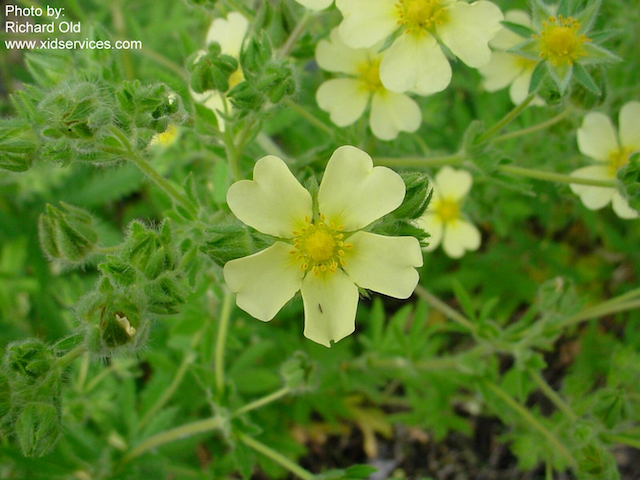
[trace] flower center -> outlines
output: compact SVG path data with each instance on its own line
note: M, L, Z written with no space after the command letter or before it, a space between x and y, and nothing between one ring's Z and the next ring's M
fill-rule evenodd
M460 211L458 202L454 200L442 199L434 206L435 213L439 216L443 223L447 223L457 219L459 217Z
M300 232L294 230L294 249L289 252L300 262L300 268L304 271L311 270L316 276L324 272L335 273L339 266L345 267L345 250L352 248L353 245L344 243L344 234L340 233L344 227L333 224L326 225L324 215L321 215L320 221L310 222L307 218L308 226L302 228Z
M555 66L560 66L571 65L581 56L587 55L582 44L592 41L583 34L577 34L581 26L577 20L571 17L556 16L549 17L549 21L542 22L543 29L539 37L534 34L534 38L540 38L540 51L539 56L548 60Z
M440 5L440 0L399 0L396 6L399 25L405 25L405 33L410 33L416 29L426 34L427 29L432 29L435 25L442 25L446 20L446 9Z
M612 151L609 155L609 170L611 175L615 177L619 169L628 164L632 149L627 147L623 147Z
M362 64L358 68L359 76L358 78L364 89L371 92L375 92L382 88L382 84L380 80L379 69L381 58L379 57L370 60Z

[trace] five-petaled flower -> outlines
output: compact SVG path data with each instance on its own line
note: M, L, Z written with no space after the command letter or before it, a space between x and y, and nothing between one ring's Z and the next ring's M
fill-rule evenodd
M327 347L355 331L355 317L359 295L358 287L398 298L409 298L419 280L416 268L422 265L422 254L417 238L383 236L364 231L368 225L400 206L405 194L405 184L398 174L385 167L374 167L370 155L352 146L344 146L337 149L328 162L315 202L311 195L297 180L282 160L274 156L266 156L255 163L253 180L242 180L229 187L226 200L232 212L244 223L261 232L279 238L272 246L255 254L227 262L224 268L224 277L230 289L237 294L237 305L259 320L269 321L300 289L305 313L304 336Z
M418 226L431 235L429 246L424 249L428 251L434 250L442 241L444 252L452 258L459 258L463 256L466 250L473 251L479 248L481 241L480 233L474 225L463 218L461 210L462 201L469 191L472 185L472 177L467 171L461 170L457 171L446 165L435 175L432 200L427 210L423 216L416 220Z
M511 101L515 104L519 104L527 97L533 71L538 62L508 51L523 41L521 37L504 26L488 44L494 49L490 62L479 69L479 73L484 77L482 84L485 89L490 92L502 89L510 85L509 93ZM510 10L505 13L505 21L530 27L532 23L528 14L520 10ZM533 104L544 105L542 99L536 98Z
M469 4L458 0L337 0L336 4L344 18L340 26L340 34L345 44L353 48L369 48L398 31L399 35L384 53L380 66L380 78L385 88L397 92L414 91L423 96L444 90L450 82L452 74L451 66L438 42L442 42L450 51L470 67L478 68L490 62L491 54L488 42L500 29L503 16L499 8L492 3L484 0Z
M388 91L380 82L379 67L382 56L379 52L381 44L368 49L350 49L341 40L337 28L331 32L330 39L320 41L316 49L316 59L319 66L325 70L346 74L350 77L327 80L319 87L316 96L319 107L330 113L331 120L337 125L343 127L351 124L361 117L369 103L371 104L369 124L374 135L383 140L394 140L400 131L414 132L419 128L421 121L421 112L416 102L405 94Z
M216 42L220 45L222 54L226 54L238 59L248 29L249 23L245 17L237 12L230 12L226 19L220 18L215 19L211 24L206 37L206 45ZM216 90L211 90L201 93L197 93L191 90L191 95L195 101L202 104L214 112L217 118L219 129L225 131L225 124L224 120L220 114L227 114L232 110L232 106L223 93ZM240 66L229 78L229 85L231 89L236 85L244 80L244 74ZM202 50L197 53L200 56L204 55L206 51Z
M598 164L581 168L573 172L573 176L584 178L604 180L616 180L618 170L627 164L632 153L640 150L640 102L627 102L619 112L619 130L618 135L609 118L604 114L592 112L586 115L582 125L577 134L578 144L580 152L598 162ZM602 208L611 202L613 209L618 216L625 219L638 218L639 213L630 207L625 198L614 188L573 184L570 189L577 194L588 209L595 210Z

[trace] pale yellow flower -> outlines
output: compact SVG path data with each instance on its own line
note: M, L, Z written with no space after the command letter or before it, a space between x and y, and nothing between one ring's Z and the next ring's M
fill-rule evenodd
M264 157L255 164L253 180L241 180L230 187L227 196L228 207L241 221L261 232L279 238L271 247L252 255L227 262L224 268L224 277L230 289L237 294L237 305L259 320L270 321L297 292L301 291L305 313L304 336L327 347L354 332L359 287L398 298L409 298L418 283L418 274L415 268L423 265L419 241L413 237L394 237L378 235L362 230L374 221L396 209L402 203L405 193L405 184L398 174L385 167L374 167L370 155L352 146L342 146L335 151L328 163L317 196L317 212L311 195L296 179L282 160L274 156Z
M247 19L238 12L230 12L226 19L220 18L213 20L207 33L206 40L206 45L216 42L220 45L222 54L226 54L238 59L248 29L249 23ZM190 89L190 93L195 101L204 105L215 113L218 121L218 125L221 131L225 131L225 123L220 113L230 113L233 107L222 92L215 90L206 91L201 93L197 93ZM231 76L229 80L230 89L244 80L244 75L241 67L239 67ZM198 52L198 56L204 55L206 51L202 50Z
M484 77L482 84L485 89L490 92L496 91L510 86L509 93L511 99L514 104L519 104L527 97L533 71L538 62L507 51L522 42L523 38L508 29L504 26L488 44L494 49L490 62L479 69L479 73ZM505 13L505 20L532 28L532 20L526 12L519 10L512 10ZM537 97L532 104L542 105L545 103Z
M347 77L328 80L319 87L316 96L319 107L330 113L330 118L336 125L343 127L353 123L362 116L366 108L370 105L369 125L374 135L383 140L391 140L396 138L400 131L414 132L419 128L421 121L421 112L416 102L406 95L389 91L380 82L379 67L382 56L378 52L382 44L368 49L352 49L343 44L337 28L331 32L330 39L319 41L316 50L316 61L322 69L348 75Z
M444 90L450 82L452 73L450 64L440 46L439 41L465 63L474 68L482 67L490 61L491 53L488 42L499 30L503 16L499 8L492 3L484 0L469 4L458 0L337 0L336 4L344 18L340 26L341 36L345 44L352 48L369 48L398 31L398 35L384 54L380 67L381 81L387 89L397 92L414 91L422 96Z
M627 164L632 153L640 150L640 102L633 101L625 104L621 109L619 115L619 132L617 133L609 118L601 113L590 113L585 116L583 123L577 134L578 144L580 152L598 162L598 164L581 168L573 172L573 176L592 179L609 180L616 179L618 170ZM580 196L581 201L588 209L595 210L602 208L611 202L614 212L620 217L626 219L638 218L639 213L630 207L625 198L614 188L571 184L572 191Z
M446 254L453 258L461 258L466 251L473 251L479 249L481 242L481 236L479 230L470 222L464 219L461 207L464 198L472 187L472 177L467 171L461 170L457 171L446 165L435 176L433 184L433 196L430 204L424 215L417 220L418 226L430 234L429 246L424 249L431 252L441 243Z

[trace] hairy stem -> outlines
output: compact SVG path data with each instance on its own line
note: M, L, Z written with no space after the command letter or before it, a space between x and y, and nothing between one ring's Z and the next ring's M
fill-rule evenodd
M567 108L557 115L548 120L532 126L511 132L495 137L491 142L496 143L527 135L534 132L545 129L563 120L570 114L572 110L571 108Z
M429 303L434 308L439 311L447 317L475 334L477 331L477 326L474 324L467 318L452 308L444 302L432 294L419 284L415 289L415 293L421 298Z
M297 112L297 113L311 124L322 130L326 133L332 136L335 134L332 128L308 112L302 107L293 101L289 101L285 104Z
M219 395L224 391L225 378L224 371L224 363L225 345L231 313L233 300L233 294L229 291L225 296L223 302L222 311L221 311L216 342L215 361L215 375L216 389Z
M155 435L147 439L137 446L122 459L122 463L127 463L148 451L159 446L197 434L216 430L222 427L223 423L219 417L213 417L207 419L190 423Z
M302 17L290 35L281 49L278 54L279 57L282 58L286 57L292 50L295 44L304 31L309 21L312 17L312 13L308 10L306 10Z
M623 311L636 309L640 308L640 299L613 304L600 308L593 307L578 313L566 319L557 325L555 329L561 329L581 322L587 320L604 316Z
M244 444L267 457L280 465L287 470L301 479L306 480L313 480L314 476L312 473L301 467L280 453L272 449L252 438L242 433L238 433L238 437Z
M579 419L577 416L569 406L559 395L546 381L539 372L532 369L528 369L529 374L536 384L549 400L573 422Z
M233 414L234 417L262 407L279 399L285 396L291 392L291 389L288 387L284 387L272 393L247 404L237 410Z
M493 126L484 133L477 138L477 143L481 143L487 141L517 117L531 102L535 98L535 94L529 94L522 103L518 105Z
M497 385L488 381L483 381L485 387L492 391L522 417L523 420L545 437L558 453L567 460L567 461L574 469L576 466L576 461L562 442L535 417L529 410L514 399Z
M77 358L81 356L86 350L85 344L82 344L77 346L62 356L58 358L56 362L58 367L63 370L72 362Z
M616 187L616 181L612 180L603 180L583 178L570 175L544 171L509 165L502 165L497 168L502 172L514 175L541 180L557 182L561 183L585 185L612 188Z

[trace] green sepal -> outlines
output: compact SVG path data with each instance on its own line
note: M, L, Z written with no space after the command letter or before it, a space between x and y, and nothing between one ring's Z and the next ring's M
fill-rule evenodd
M537 62L541 61L539 45L539 40L531 38L524 41L507 50L507 53L512 53Z
M636 152L630 156L628 164L618 170L617 175L619 182L619 189L621 194L627 201L630 207L639 212L640 212L640 152Z
M145 295L147 299L147 307L148 311L155 314L164 315L175 314L179 313L179 305L185 303L187 298L187 293L184 288L180 285L175 277L170 275L166 275L146 284L143 289Z
M401 172L400 175L404 182L406 191L404 199L402 203L396 210L391 213L392 216L399 219L415 219L423 215L429 204L432 196L432 190L430 187L429 177L425 174L417 172Z
M256 232L243 225L237 224L219 225L212 226L204 231L204 243L199 249L220 266L224 266L228 261L247 256L269 247L275 242L274 238Z
M590 110L598 106L603 104L606 99L607 89L607 85L605 73L603 68L597 66L590 69L589 72L590 77L595 84L599 91L599 93L595 93L590 89L586 88L582 82L576 82L572 88L570 96L571 102L585 110ZM579 80L578 75L575 76Z
M572 76L574 70L573 65L553 66L550 62L545 62L548 68L551 78L557 87L561 95L565 94L571 80Z
M13 385L26 385L31 386L43 381L53 371L55 364L55 357L50 346L40 340L33 338L17 341L12 343L7 346L3 360L3 366Z
M111 255L108 256L106 261L98 265L99 270L114 283L121 286L130 286L136 281L136 271L131 265L115 256Z
M573 14L572 17L576 19L580 24L579 34L584 34L588 32L592 27L596 21L601 4L601 0L589 0L585 8L579 12Z
M601 92L594 80L586 69L580 64L576 63L574 66L573 72L577 81L588 90L596 95L601 95Z
M537 33L534 30L527 26L522 24L508 21L502 21L501 23L505 28L518 35L522 37L527 39L531 37Z
M618 56L598 45L591 43L585 43L583 46L586 55L579 58L579 63L586 65L592 65L606 63L616 63L623 60Z
M544 78L547 76L548 70L544 62L538 62L534 68L531 78L529 86L528 94L534 93L539 87Z

